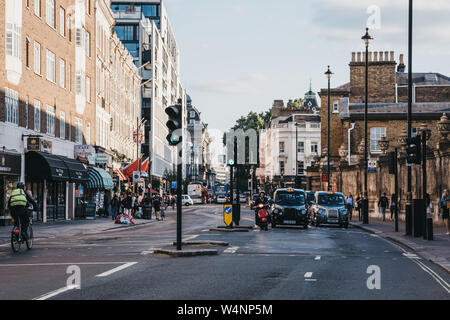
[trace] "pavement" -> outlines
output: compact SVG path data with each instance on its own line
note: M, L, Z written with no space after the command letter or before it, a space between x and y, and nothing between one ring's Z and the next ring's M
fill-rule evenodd
M450 273L450 236L445 234L446 231L444 225L435 225L433 229L434 236L434 240L431 241L425 240L421 237L405 236L405 222L399 222L399 232L395 232L395 222L390 220L383 221L379 219L370 218L369 224L364 225L361 221L354 221L349 224L353 226L382 237L402 245L410 249L423 258L437 265L448 273Z

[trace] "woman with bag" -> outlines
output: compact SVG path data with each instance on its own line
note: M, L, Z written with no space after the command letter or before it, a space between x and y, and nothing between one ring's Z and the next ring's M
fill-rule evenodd
M439 203L440 213L442 216L446 229L446 235L450 235L449 228L449 219L450 203L450 199L448 190L444 190L442 197Z

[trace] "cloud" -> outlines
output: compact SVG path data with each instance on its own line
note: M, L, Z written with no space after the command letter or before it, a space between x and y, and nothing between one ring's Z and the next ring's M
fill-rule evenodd
M244 6L240 5L233 5L231 8L233 15L241 16L244 15L244 14L246 10Z

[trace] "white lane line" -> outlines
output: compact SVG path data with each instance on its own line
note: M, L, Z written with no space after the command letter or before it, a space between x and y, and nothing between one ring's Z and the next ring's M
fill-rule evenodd
M80 288L77 286L67 286L62 288L61 288L46 294L45 294L33 299L34 300L46 300L60 294L71 290L78 289Z
M238 246L235 246L228 248L225 250L224 249L224 253L230 253L232 254L236 252L239 248Z
M188 241L196 238L200 235L193 235L189 237L183 240L184 241Z
M308 272L306 273L305 273L304 277L307 278L311 278L313 274L313 272Z
M71 263L45 263L25 264L0 264L0 267L15 267L40 266L54 266L75 265L108 265L121 264L125 264L129 262L73 262Z
M314 260L318 261L321 260L321 256L316 256Z
M422 262L414 259L411 260L415 262L415 263L419 265L420 268L432 276L436 281L439 284L450 294L450 285L436 273Z
M102 273L98 275L95 276L97 277L106 277L112 274L137 264L137 262L131 262L123 265L110 270L106 272Z

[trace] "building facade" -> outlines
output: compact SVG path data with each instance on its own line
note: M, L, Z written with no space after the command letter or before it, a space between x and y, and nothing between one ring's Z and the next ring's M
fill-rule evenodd
M139 68L142 79L142 107L141 111L142 117L146 122L145 127L145 140L141 150L144 157L150 157L149 173L153 180L161 180L165 171L173 171L177 160L177 153L175 148L169 146L166 138L169 133L166 124L168 117L164 111L168 106L177 104L180 98L183 106L183 118L186 122L186 95L181 85L179 73L179 50L163 1L122 1L116 0L111 2L111 7L116 23L115 30L118 36L133 57L135 65ZM184 128L188 125L185 121Z

